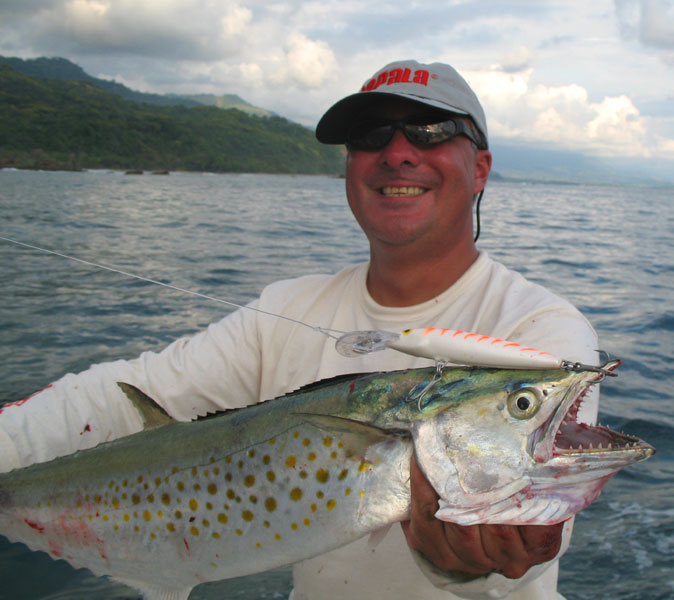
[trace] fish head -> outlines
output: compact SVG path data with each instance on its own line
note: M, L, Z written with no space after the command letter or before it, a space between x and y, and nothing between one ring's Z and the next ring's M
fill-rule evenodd
M425 398L418 402L417 415L412 427L416 456L422 470L440 497L436 518L465 525L478 523L551 524L565 520L596 500L604 484L621 468L646 459L653 454L654 448L639 439L603 427L577 422L578 411L590 388L605 376L597 371L476 369L447 369ZM607 373L616 368L620 361L613 361L603 366Z

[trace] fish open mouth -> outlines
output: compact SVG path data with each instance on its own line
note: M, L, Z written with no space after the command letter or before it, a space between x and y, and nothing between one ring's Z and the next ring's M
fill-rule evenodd
M565 398L547 422L542 425L535 436L539 441L534 445L533 457L538 462L544 462L554 457L592 455L616 453L642 452L647 454L644 459L656 450L644 441L628 434L616 432L605 426L588 424L577 421L578 412L590 388L603 379L603 374L581 373L577 382L570 387ZM622 363L614 359L601 368L612 372Z

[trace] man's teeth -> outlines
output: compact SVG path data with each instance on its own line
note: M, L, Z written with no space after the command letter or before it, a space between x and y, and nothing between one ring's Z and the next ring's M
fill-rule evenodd
M385 186L381 188L381 193L386 196L413 196L420 195L425 193L426 189L418 186Z

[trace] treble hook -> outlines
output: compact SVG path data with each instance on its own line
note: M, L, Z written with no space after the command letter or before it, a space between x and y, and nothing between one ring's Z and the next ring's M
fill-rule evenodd
M601 378L597 382L602 381L606 376L616 377L618 373L614 373L610 370L603 367L588 365L578 362L563 360L561 363L560 367L569 371L578 372L586 371L595 372L601 375ZM604 351L600 351L599 352L606 354Z
M417 400L417 406L419 411L422 412L422 399L428 392L442 377L442 373L444 369L448 364L448 362L436 361L436 369L433 377L429 383L420 391L415 394L411 394L409 397L410 400Z

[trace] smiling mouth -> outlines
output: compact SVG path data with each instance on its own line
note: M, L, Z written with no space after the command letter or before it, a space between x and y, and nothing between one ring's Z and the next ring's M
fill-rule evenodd
M384 186L379 190L382 195L389 197L400 197L417 196L425 193L428 189L418 186Z

